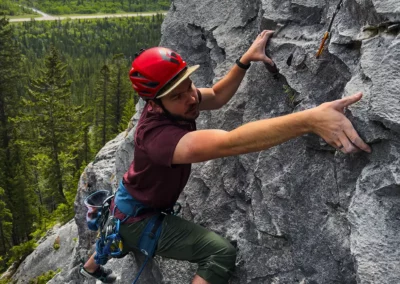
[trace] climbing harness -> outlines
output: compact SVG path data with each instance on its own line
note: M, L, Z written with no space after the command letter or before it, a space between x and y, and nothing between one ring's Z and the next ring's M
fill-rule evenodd
M166 214L170 214L177 215L181 209L181 205L178 203L171 209L161 211L147 206L132 197L126 189L122 181L121 182L115 196L115 205L114 210L118 207L119 211L120 211L127 216L120 222L123 222L130 217L135 217L150 212L157 212L157 214L151 218L145 227L140 237L137 247L146 257L133 283L136 284L149 259L154 257L158 240L161 234L161 225Z
M124 222L130 217L134 217L142 215L149 212L158 212L158 210L149 207L145 205L139 201L133 198L131 194L127 191L122 181L121 181L115 195L114 202L115 200L115 207L119 207L117 209L127 216L120 222Z
M96 249L95 262L100 265L105 265L110 258L119 258L124 257L122 240L119 234L120 225L129 218L139 216L149 212L154 212L156 213L149 221L142 232L137 246L138 250L143 253L146 257L133 283L136 284L149 259L154 257L156 248L161 232L162 227L161 225L164 218L167 214L176 215L180 213L181 205L177 202L174 207L163 211L154 209L147 206L135 199L130 195L121 181L120 185L115 195L108 196L108 191L97 191L86 198L85 204L88 208L87 221L89 229L99 232L99 236L96 242ZM126 216L122 221L114 217L116 208ZM111 201L113 197L115 205L110 215ZM99 205L100 200L104 201Z
M166 215L162 213L158 214L160 215L153 216L146 226L141 235L138 245L139 250L146 256L145 260L142 265L135 279L134 280L133 284L136 284L148 261L150 259L154 257L156 248L157 246L158 240L161 234L161 225L163 220Z
M330 34L333 23L336 16L340 9L343 5L343 0L340 0L338 4L337 5L336 9L332 16L328 29L325 33L323 37L322 41L318 50L316 54L316 58L318 59L322 53L324 49L325 43L328 39Z

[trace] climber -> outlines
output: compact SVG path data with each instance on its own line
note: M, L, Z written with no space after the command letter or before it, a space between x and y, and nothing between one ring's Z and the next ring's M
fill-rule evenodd
M273 65L272 60L265 55L265 49L268 38L272 36L273 31L265 30L259 34L250 47L236 62L226 76L210 88L196 88L190 77L200 66L188 67L179 54L167 48L159 47L151 48L140 52L133 61L130 76L134 89L146 102L137 126L134 139L134 159L124 176L117 192L127 193L130 199L144 205L144 210L134 216L122 212L116 198L111 206L115 208L115 216L121 220L127 219L121 224L119 232L126 252L136 248L143 229L154 215L173 206L187 183L193 163L224 157L265 150L306 133L315 133L336 149L344 153L353 153L361 151L371 152L371 148L361 139L343 112L346 107L359 101L363 97L360 93L334 101L306 110L279 117L250 122L230 131L215 129L197 130L195 121L200 111L218 109L225 105L234 95L252 62L260 61ZM165 215L161 225L162 229L155 255L180 260L186 260L198 264L198 269L191 284L220 284L228 282L234 270L236 257L236 249L228 240L205 228L174 215ZM117 278L111 271L96 263L93 255L80 270L82 274L100 279L105 283L112 283Z

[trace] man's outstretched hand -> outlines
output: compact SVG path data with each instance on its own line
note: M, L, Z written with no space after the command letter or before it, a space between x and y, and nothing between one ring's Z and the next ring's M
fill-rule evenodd
M349 119L344 114L345 108L359 101L362 97L362 93L360 92L351 96L330 102L324 103L317 107L309 110L311 113L311 119L310 124L313 132L321 137L329 144L344 153L355 153L362 150L371 153L371 148L360 138Z
M264 30L259 34L258 34L256 38L252 44L246 52L242 57L241 62L245 64L247 64L251 62L252 61L261 61L269 64L272 66L274 65L273 61L268 57L266 56L265 51L266 46L269 38L273 35L274 31L270 30Z

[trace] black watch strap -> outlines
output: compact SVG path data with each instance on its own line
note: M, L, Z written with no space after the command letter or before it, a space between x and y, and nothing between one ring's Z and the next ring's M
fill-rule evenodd
M247 64L247 65L240 62L241 57L240 57L236 60L236 64L239 65L237 66L245 70L249 69L251 65L251 63Z

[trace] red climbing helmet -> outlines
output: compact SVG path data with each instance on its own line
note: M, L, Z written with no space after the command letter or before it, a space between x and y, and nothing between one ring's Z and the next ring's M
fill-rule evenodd
M199 65L193 66L188 68L186 63L179 54L170 49L162 47L154 47L140 52L132 62L132 67L129 73L130 79L135 90L143 99L151 99L160 98L168 94L197 69L198 69Z

